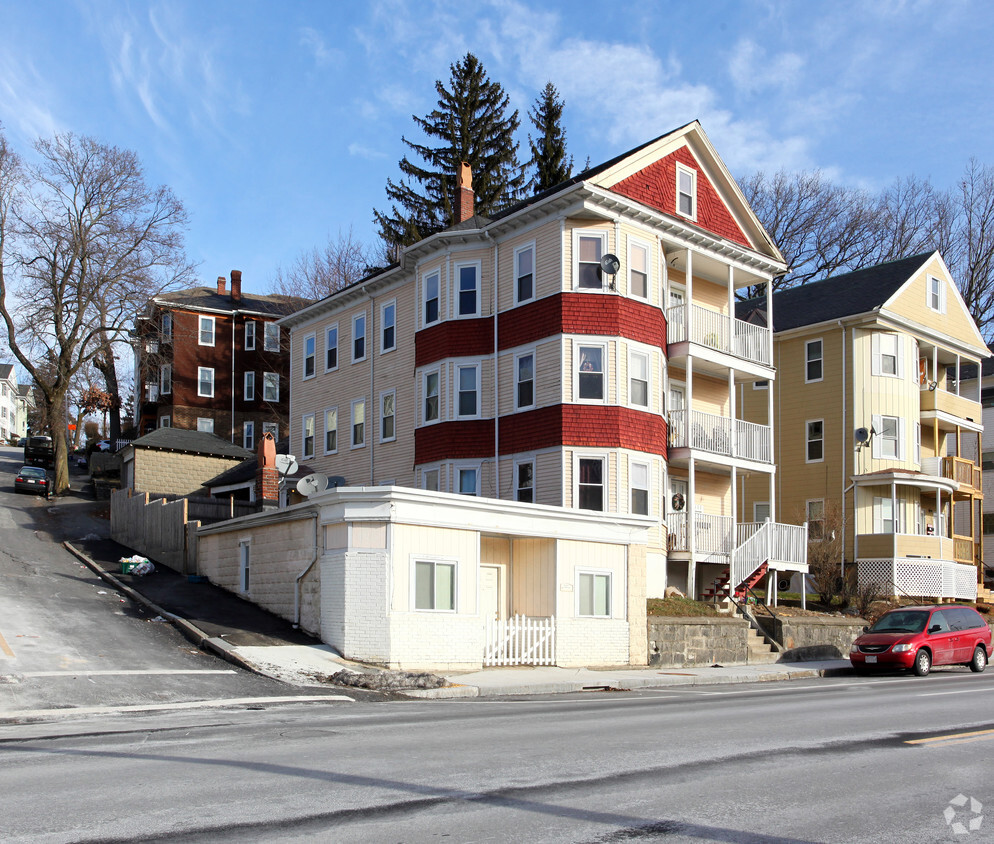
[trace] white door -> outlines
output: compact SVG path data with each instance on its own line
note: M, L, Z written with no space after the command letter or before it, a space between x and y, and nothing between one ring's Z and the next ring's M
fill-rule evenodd
M686 440L687 420L684 412L686 404L685 385L670 382L668 394L668 426L669 446L674 447L682 447L688 444Z
M500 615L500 568L496 566L484 565L480 567L480 615L484 622L490 619L498 619Z

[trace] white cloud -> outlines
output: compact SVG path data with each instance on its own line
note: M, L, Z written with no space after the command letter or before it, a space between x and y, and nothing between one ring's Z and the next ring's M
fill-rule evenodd
M311 27L303 27L301 31L300 44L312 54L315 63L319 68L335 64L340 64L344 59L344 52L338 49L329 48L321 34L315 29Z
M11 134L16 134L23 143L27 144L39 137L48 137L63 128L53 112L44 105L55 101L55 97L49 86L26 57L14 55L11 45L6 45L0 55L0 120Z
M372 149L355 142L348 145L348 153L352 156L363 158L369 160L377 160L387 158L386 152Z
M804 59L796 53L782 52L771 58L766 51L749 38L739 39L733 50L729 64L729 71L732 81L736 88L748 94L756 94L770 89L779 90L794 87L804 66Z

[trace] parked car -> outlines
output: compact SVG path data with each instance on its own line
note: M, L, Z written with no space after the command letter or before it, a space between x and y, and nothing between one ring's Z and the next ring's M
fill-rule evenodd
M33 436L28 438L24 447L24 460L27 465L40 466L48 468L54 468L54 444L52 438L48 436Z
M16 475L14 485L15 492L22 491L49 496L52 486L45 468L32 466L23 466Z
M888 611L853 642L850 653L851 664L858 674L875 669L910 669L918 676L928 675L933 665L967 665L975 672L982 672L986 667L991 650L992 635L986 620L972 607L946 605L905 607Z
M22 448L26 446L27 442L27 438L26 437L22 437L18 439L17 443L17 447L18 447Z

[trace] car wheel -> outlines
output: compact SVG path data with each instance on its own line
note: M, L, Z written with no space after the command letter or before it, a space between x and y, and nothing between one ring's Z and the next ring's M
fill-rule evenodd
M982 646L977 646L974 652L973 657L969 665L972 671L976 673L980 673L984 671L988 662L986 652Z
M928 651L920 649L916 655L913 670L917 676L925 676L929 674L932 663L931 657Z

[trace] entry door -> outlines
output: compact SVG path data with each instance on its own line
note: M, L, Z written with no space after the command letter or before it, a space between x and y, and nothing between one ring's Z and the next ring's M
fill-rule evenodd
M481 565L480 570L480 614L485 624L488 619L498 619L500 615L500 570L499 566Z
M671 447L685 446L689 444L685 438L685 433L688 428L686 414L681 412L685 410L686 400L686 389L684 385L671 382L669 386L668 399L668 413L669 443Z

